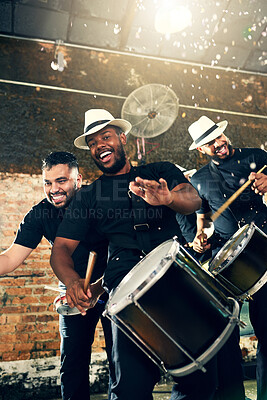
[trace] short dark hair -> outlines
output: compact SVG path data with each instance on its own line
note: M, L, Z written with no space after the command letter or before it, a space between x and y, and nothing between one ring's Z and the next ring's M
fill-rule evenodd
M50 169L54 166L60 164L67 164L70 169L73 168L77 168L79 171L79 167L77 159L74 154L73 154L69 152L50 152L42 161L42 170L46 169L44 168Z
M117 132L115 133L119 136L121 133L124 133L123 129L117 126L111 124L110 126Z

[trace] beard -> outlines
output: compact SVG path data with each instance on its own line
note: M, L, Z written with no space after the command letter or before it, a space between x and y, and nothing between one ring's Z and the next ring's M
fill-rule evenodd
M230 141L228 141L228 143L229 155L228 155L224 158L223 159L217 156L218 155L210 156L211 160L212 160L217 163L222 163L227 160L231 158L233 154L233 147Z
M101 162L94 158L93 159L93 160L95 164L103 173L108 174L115 174L117 173L125 166L126 162L126 154L123 147L122 143L121 142L116 152L116 158L114 164L110 167L105 167Z
M65 201L61 203L58 204L53 201L53 197L51 195L47 196L47 200L57 209L66 209L72 200L74 196L78 189L77 187L77 183L75 183L73 189L67 193L68 192L64 192L62 193L65 197Z

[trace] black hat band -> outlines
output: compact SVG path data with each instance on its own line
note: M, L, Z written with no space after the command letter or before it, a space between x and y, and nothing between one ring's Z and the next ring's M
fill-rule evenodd
M211 133L217 128L218 128L218 125L214 124L216 125L213 126L209 129L196 140L195 143L196 144L200 143L201 141Z
M85 133L89 132L88 131L96 126L109 122L111 121L109 120L101 120L97 121L87 126L87 127L84 132Z

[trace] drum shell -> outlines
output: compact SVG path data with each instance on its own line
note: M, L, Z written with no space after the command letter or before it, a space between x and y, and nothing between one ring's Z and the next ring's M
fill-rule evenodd
M267 236L253 224L250 224L240 229L236 234L243 229L248 233L248 237L244 239L237 250L237 255L232 261L226 257L228 256L226 244L228 247L234 239L231 238L210 263L210 270L221 284L229 291L229 295L233 296L239 299L243 299L253 294L265 284L267 279Z
M200 270L198 265L179 252L176 260L162 277L135 303L130 304L116 314L127 328L130 335L134 335L147 348L151 349L151 354L156 354L158 359L170 373L178 370L177 375L187 374L178 372L186 367L191 361L179 346L186 350L195 360L209 350L218 340L223 331L229 328L229 315L231 314L232 304L224 295L220 296L220 290L215 287L215 280L204 271ZM224 312L226 307L230 313ZM211 354L206 360L211 359Z

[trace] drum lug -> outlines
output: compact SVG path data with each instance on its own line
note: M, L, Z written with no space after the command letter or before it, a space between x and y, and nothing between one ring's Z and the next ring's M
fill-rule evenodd
M239 320L238 323L239 326L243 329L247 326L247 325L248 324L243 321Z

